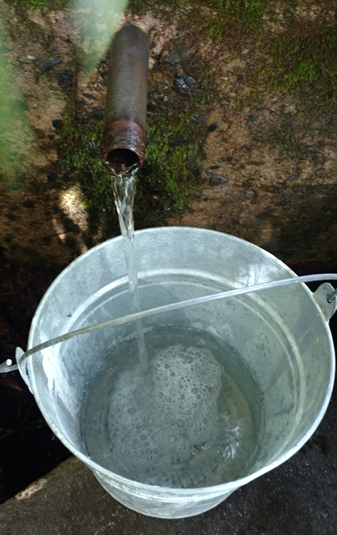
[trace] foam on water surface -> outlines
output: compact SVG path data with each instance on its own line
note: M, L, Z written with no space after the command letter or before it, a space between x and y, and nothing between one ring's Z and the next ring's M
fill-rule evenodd
M111 357L111 363L88 388L82 422L83 437L90 457L104 467L131 479L154 485L189 488L219 484L242 477L255 453L261 420L258 399L258 386L234 349L205 333L183 329L164 328L147 334L146 339L149 360L146 371L139 362L135 338L118 347Z

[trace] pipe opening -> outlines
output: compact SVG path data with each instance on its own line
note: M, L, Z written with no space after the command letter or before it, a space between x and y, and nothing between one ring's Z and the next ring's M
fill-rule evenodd
M131 150L127 149L113 149L106 154L104 164L111 169L118 173L122 172L130 167L135 164L140 164L140 160L136 153Z

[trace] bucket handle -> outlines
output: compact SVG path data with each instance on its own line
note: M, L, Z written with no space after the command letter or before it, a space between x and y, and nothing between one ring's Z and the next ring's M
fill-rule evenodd
M17 364L13 364L13 362L11 359L7 359L6 361L1 364L0 365L0 373L5 373L14 371L18 370L18 366ZM23 352L22 348L16 348L16 356L19 349L20 350Z
M241 295L294 284L327 280L337 280L337 274L328 273L288 278L226 291L195 298L158 307L139 312L93 325L64 334L49 340L30 349L25 352L20 348L16 348L16 356L17 364L12 365L11 359L7 359L5 363L0 364L0 373L4 373L17 370L19 365L24 379L29 387L29 380L28 375L21 365L22 361L34 353L77 336L105 328L114 326L157 314L176 310L191 306L224 299ZM328 282L319 286L313 297L318 307L319 306L327 321L329 320L337 308L337 291Z

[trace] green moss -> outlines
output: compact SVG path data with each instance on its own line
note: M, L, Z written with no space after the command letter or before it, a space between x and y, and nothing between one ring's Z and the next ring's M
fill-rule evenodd
M170 8L170 10L183 9L187 7L192 8L188 12L188 24L194 23L198 28L202 27L207 35L217 39L223 45L231 45L235 42L237 43L241 41L243 37L263 26L265 14L269 11L270 5L275 2L272 0L162 0L159 2L155 0L147 0L147 2L143 2L143 10L147 6L154 10L164 7ZM132 10L140 10L139 0L131 0L128 7ZM168 11L166 16L171 18L171 12ZM165 17L165 13L161 11L161 15ZM206 14L204 8L208 8Z
M100 159L100 143L102 131L102 120L96 120L87 113L81 113L75 109L74 105L69 105L65 113L63 126L61 131L60 162L61 172L71 176L79 185L85 198L85 205L89 211L94 212L98 209L109 212L114 212L113 199L109 175L103 166Z
M307 4L300 4L295 0L284 0L280 2L272 0L164 0L160 2L149 0L144 3L152 8L165 6L174 9L182 9L188 5L194 8L188 12L189 24L194 23L198 30L211 37L223 48L240 53L244 47L259 53L254 58L254 66L244 74L247 86L252 89L251 100L257 96L261 99L261 92L279 92L284 91L299 94L306 105L323 113L335 112L337 100L337 64L335 60L337 47L337 13L335 0L320 0L315 15L306 13ZM238 102L241 110L247 102L247 94L243 99L238 94ZM130 9L138 0L134 0L130 2ZM167 17L172 16L169 10ZM273 23L273 31L269 25Z
M148 140L146 150L146 163L141 171L138 187L140 200L135 203L135 210L147 225L152 220L164 218L168 211L175 211L183 209L190 194L195 190L198 172L202 156L201 148L205 133L205 127L198 113L190 111L185 112L161 109L152 115L148 122L147 129ZM141 201L147 199L147 208Z
M336 16L328 19L324 17L311 23L300 20L295 20L282 32L269 42L270 61L262 68L259 74L260 83L267 89L271 91L291 91L301 95L306 105L324 112L336 111L337 98L337 65L335 59L337 47L337 21Z
M212 8L215 15L205 22L207 33L229 48L241 50L243 47L253 45L253 49L260 54L255 58L254 73L246 72L247 82L256 94L262 91L278 92L283 91L300 95L306 107L328 113L336 111L337 75L337 65L335 59L337 47L337 12L330 0L320 1L320 10L313 19L296 11L297 3L291 0L285 0L281 3L264 0L237 1L233 0L206 0L202 2ZM269 23L273 23L275 31L271 33ZM244 45L242 39L246 39Z
M263 17L268 10L271 2L267 0L205 0L200 2L212 10L213 16L207 18L205 25L207 34L218 39L223 43L229 44L231 40L234 44L238 39L241 40L245 36L253 32L257 32L262 28L264 20Z
M27 9L61 9L67 7L70 3L71 0L6 0L7 4L12 4L17 6L21 6Z

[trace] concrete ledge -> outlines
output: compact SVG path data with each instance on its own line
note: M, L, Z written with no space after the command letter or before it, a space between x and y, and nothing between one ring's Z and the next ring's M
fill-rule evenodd
M125 508L108 495L85 466L77 459L71 458L7 502L0 506L0 535L194 535L337 535L337 399L336 391L324 420L308 444L294 457L280 467L237 491L216 508L199 516L181 520L162 520L146 517Z

